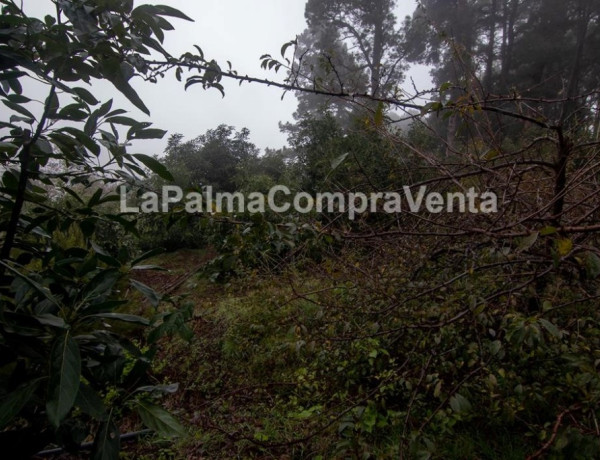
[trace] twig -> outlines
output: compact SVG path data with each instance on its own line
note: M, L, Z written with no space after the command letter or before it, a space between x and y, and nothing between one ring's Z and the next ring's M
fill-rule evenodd
M581 408L581 404L577 404L569 409L566 409L558 415L551 435L547 442L537 451L533 454L527 457L527 460L533 460L542 456L551 447L554 442L556 438L561 424L564 417L568 414Z

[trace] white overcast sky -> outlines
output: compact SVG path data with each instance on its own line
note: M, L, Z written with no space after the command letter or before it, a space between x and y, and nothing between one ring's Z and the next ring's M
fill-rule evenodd
M223 66L228 59L240 74L278 79L284 76L261 70L259 57L266 53L278 56L282 44L293 39L305 29L304 11L306 0L182 0L142 1L137 0L136 4L146 3L163 4L177 8L193 19L193 23L169 17L176 30L166 32L165 47L174 57L194 49L193 45L199 45L207 58L213 58ZM141 153L162 155L169 134L182 133L189 140L223 123L239 128L246 127L251 131L251 140L260 148L279 148L286 144L286 135L279 131L278 122L291 121L297 103L295 97L289 93L281 101L282 91L256 84L244 84L240 87L237 82L224 81L226 95L224 99L217 90L203 90L201 85L194 85L185 92L183 83L177 82L173 72L155 84L133 79L132 83L150 110L154 127L169 130L162 141L137 141L134 149ZM135 119L145 120L145 115L133 107L109 85L94 84L92 91L100 101L115 98L115 106L127 108ZM420 88L429 88L430 82L427 69L420 67L409 72ZM414 11L417 2L410 0L398 0L397 13L400 22ZM25 10L36 15L52 4L47 0L24 0Z

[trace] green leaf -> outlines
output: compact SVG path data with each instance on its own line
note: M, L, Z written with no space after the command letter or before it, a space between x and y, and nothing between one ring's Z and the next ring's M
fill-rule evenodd
M137 411L145 425L156 432L160 435L166 438L170 438L178 436L185 436L185 430L174 417L165 410L158 406L149 403L145 401L138 401L136 407Z
M90 199L88 200L87 207L90 208L94 207L99 201L102 196L103 190L102 188L98 188L94 193Z
M154 5L154 13L160 15L173 17L193 22L195 21L180 11L172 7L164 5Z
M137 290L143 294L150 302L152 306L156 308L160 304L161 298L157 292L153 289L146 285L138 281L134 280L130 280L131 285Z
M109 270L105 270L96 275L87 285L82 295L84 300L88 301L93 299L110 295L114 286L121 276L121 273L117 270L111 269Z
M97 420L103 421L107 419L107 413L102 400L95 390L81 381L75 402L75 405L81 409L81 411L91 416Z
M487 161L491 161L497 158L500 154L499 150L493 149L488 149L482 154L481 158Z
M80 383L81 367L81 360L79 348L75 340L71 337L69 331L56 340L51 353L49 393L49 399L46 406L48 417L51 423L55 428L59 427L61 422L66 416L74 405L78 392Z
M521 240L517 249L518 252L522 252L526 251L532 247L536 242L539 236L539 232L535 232L530 235L526 237L525 237Z
M102 423L99 427L94 440L92 455L92 460L116 460L119 458L120 446L120 433L118 428L114 422L114 417L113 410L111 410L106 421Z
M62 132L67 132L73 136L82 144L95 155L98 156L101 150L100 145L89 136L83 131L70 127L65 127L57 131Z
M134 266L138 265L141 262L148 259L153 257L164 253L166 251L162 248L158 248L149 251L143 254L131 262L131 265Z
M7 96L8 100L14 103L20 104L27 103L31 102L31 99L28 98L19 94L11 94Z
M90 244L92 248L97 254L105 256L109 256L108 252L105 250L103 248L93 241L90 241Z
M119 202L121 198L120 197L119 195L106 195L98 201L98 205L110 202Z
M262 432L258 431L254 433L253 438L258 441L261 442L266 442L270 439L268 435Z
M380 102L374 116L374 123L376 127L380 127L383 125L384 121L384 103Z
M489 346L490 350L490 353L495 356L496 355L499 353L502 347L502 345L500 341L498 340L491 342Z
M74 192L71 188L67 187L62 187L63 192L64 191L77 201L82 205L86 205L85 204L78 194Z
M441 111L444 107L443 103L439 102L430 102L426 104L421 108L421 114L424 115L430 112L436 111L437 112Z
M573 242L571 239L563 238L556 241L556 248L559 256L562 257L566 256L568 254L572 251L573 247Z
M18 187L19 181L18 177L16 176L17 172L16 171L6 170L2 176L2 183L3 187L7 189L12 191L16 191Z
M96 303L92 304L82 309L86 314L92 314L110 312L116 309L129 303L127 300L109 300L104 302Z
M97 129L98 125L98 117L96 113L92 113L88 118L86 122L83 130L86 135L90 137L94 135Z
M40 378L26 384L5 396L5 397L0 403L0 429L6 426L23 408L29 401L43 379Z
M106 114L107 117L111 117L119 115L122 115L127 113L127 111L122 109L116 109L110 112L111 113Z
M167 385L161 385L145 386L137 388L135 392L143 392L159 394L164 394L162 395L171 394L175 394L179 389L179 383Z
M20 148L16 145L11 143L5 142L0 142L0 151L2 152L6 152L13 153Z
M60 107L60 103L58 97L55 92L51 92L51 94L46 98L45 105L48 109L49 114L55 114L58 110Z
M163 267L155 265L137 265L131 267L131 270L138 270L159 271L163 271L168 272L169 270Z
M112 107L113 101L112 99L111 99L101 105L95 112L98 118L108 115Z
M151 114L137 93L130 85L128 82L130 75L131 66L124 68L121 66L121 62L115 58L111 58L100 62L100 68L105 78L106 78L131 102L139 109L148 115Z
M166 135L167 131L159 129L145 129L141 130L137 130L133 132L131 139L161 139Z
M331 169L334 170L338 168L346 159L350 154L349 152L340 156L331 162Z
M40 285L25 275L16 270L4 262L0 260L0 264L6 268L18 277L22 279L41 294L47 299L55 305L59 307L61 306L57 299L51 294L49 290Z
M75 94L80 97L83 101L87 103L87 104L94 105L98 104L99 102L87 89L79 87L77 87L72 89Z
M111 267L115 268L120 269L122 265L120 261L112 256L108 255L97 254L98 259L102 262Z
M465 397L458 393L450 399L450 405L453 411L457 413L464 413L469 412L472 408L471 404Z
M43 153L47 155L49 155L53 154L53 149L51 143L47 140L43 138L39 138L35 143L35 146Z
M548 226L540 230L540 235L543 236L547 236L555 234L559 231L558 230L556 227Z
M587 251L585 259L585 268L588 279L596 279L600 274L600 257L594 253Z
M116 320L131 323L139 324L145 326L149 326L151 322L147 319L136 315L123 314L117 313L100 313L88 316L84 318L93 318L109 320Z
M291 41L284 44L281 49L281 56L285 58L285 54L288 48L292 45L296 44L296 42L295 41Z
M0 81L6 81L10 79L17 79L19 78L27 75L27 73L22 71L13 70L9 70L4 72L0 73Z
M81 104L77 103L78 104L71 104L66 106L59 111L58 114L53 117L54 118L76 121L82 121L88 117L88 113L82 109L85 107Z
M139 122L129 117L121 116L112 116L106 119L106 121L110 123L128 126L135 126L139 124Z
M35 116L25 108L18 104L13 103L7 100L3 100L2 103L14 111L19 113L27 118L31 120L36 120Z
M34 315L34 319L40 323L41 325L53 327L61 329L67 329L68 327L63 319L54 315L47 313L48 314L43 314L35 316Z
M562 338L562 332L558 329L556 325L545 319L541 318L540 320L539 318L539 323L553 336L558 339Z
M147 167L153 172L163 179L170 181L174 181L173 177L166 167L157 160L147 155L141 154L134 154L133 156Z
M439 91L441 93L448 91L453 85L452 82L445 82L440 86Z
M162 337L178 335L185 340L189 342L193 339L194 335L193 331L185 323L190 320L193 315L193 308L191 304L189 306L181 308L171 313L162 315L163 322L159 326L152 329L148 335L148 340L150 343L154 343Z
M433 394L435 398L439 398L441 394L443 382L443 380L439 380L436 385L434 389L434 393Z

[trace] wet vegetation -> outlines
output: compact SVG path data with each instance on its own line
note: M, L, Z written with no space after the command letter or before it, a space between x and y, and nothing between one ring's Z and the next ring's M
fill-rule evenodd
M163 48L164 34L189 17L169 6L83 0L48 2L54 14L39 18L12 0L0 0L0 97L4 108L0 124L0 441L6 458L223 458L584 459L600 457L598 410L600 394L599 240L600 222L599 2L595 0L524 0L421 1L409 18L397 18L393 0L307 1L307 30L281 48L280 56L264 55L259 64L273 72L273 81L240 75L230 66L205 57L200 46L177 58ZM190 89L225 90L227 80L267 85L296 94L299 103L293 122L280 126L288 135L288 147L260 152L247 129L220 124L191 140L171 132L162 157L132 153L131 142L164 137L168 133L134 117L149 110L129 82L135 75L153 84L172 76ZM137 207L149 194L173 185L206 198L209 185L215 192L266 193L279 184L292 193L402 194L402 212L387 212L382 203L351 216L346 212L220 210L216 207L190 214L180 203L165 203L165 213L124 213L122 199ZM421 190L437 194L494 193L498 198L498 212L412 210L410 203ZM132 114L98 97L92 84L100 79L109 83L133 104ZM434 88L422 90L406 81L407 68L416 63L430 65Z

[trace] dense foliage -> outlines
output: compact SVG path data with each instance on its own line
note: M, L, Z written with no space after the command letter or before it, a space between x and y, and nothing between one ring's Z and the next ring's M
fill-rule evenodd
M170 57L161 45L165 31L173 28L165 17L190 19L172 7L141 5L133 7L133 2L58 1L42 19L27 14L17 2L2 1L0 52L0 96L4 107L1 128L2 195L0 201L2 244L0 252L0 423L3 454L11 458L28 458L52 442L72 449L93 434L93 458L117 458L120 444L119 420L133 408L147 426L169 437L184 433L174 418L156 404L156 396L176 390L176 386L151 386L148 375L157 340L163 334L176 332L178 328L170 327L186 315L185 310L157 310L161 298L154 290L135 280L129 274L145 267L140 263L157 250L143 256L127 249L127 245L108 248L107 234L123 236L135 231L135 221L115 211L116 187L122 184L133 185L150 170L165 178L172 177L162 165L150 156L127 152L127 144L134 139L160 138L166 133L125 115L125 110L113 108L112 100L100 103L88 88L93 81L104 80L109 82L140 110L149 112L129 82L134 75L155 79L146 61L152 51ZM140 317L121 310L131 297L130 286L145 295L152 311ZM147 341L135 325L152 329Z
M117 458L121 428L144 425L166 437L184 437L179 445L143 444L128 454L139 457L316 458L588 458L599 457L600 349L599 149L598 0L544 1L495 0L423 1L400 26L391 0L307 1L307 31L281 48L281 59L263 55L263 68L287 71L283 83L243 76L204 59L201 50L175 58L162 48L164 32L173 28L166 18L190 19L173 8L120 2L57 1L55 14L37 20L11 1L4 0L0 28L0 94L7 116L0 124L2 242L0 268L0 438L17 455L30 455L52 443L72 449L93 438L93 458ZM131 140L164 137L164 133L95 98L85 84L107 80L139 109L148 112L129 82L134 75L153 82L172 68L178 80L189 70L186 87L200 84L223 91L222 78L269 84L297 94L299 103L293 122L281 127L289 134L289 146L260 155L247 130L222 124L190 140L171 134L162 160L127 151ZM139 217L116 212L117 187L124 185L133 204L149 191L174 183L187 191L262 192L280 183L294 193L345 192L494 192L499 198L497 213L412 211L404 198L402 212L384 213L380 205L350 219L345 213L215 211L189 213L175 203L164 213ZM430 63L436 89L411 93L401 84L408 64ZM178 412L186 430L156 401L165 394L167 405ZM36 102L26 80L46 90L44 103ZM158 246L177 252L160 256ZM164 262L172 271L157 271Z

